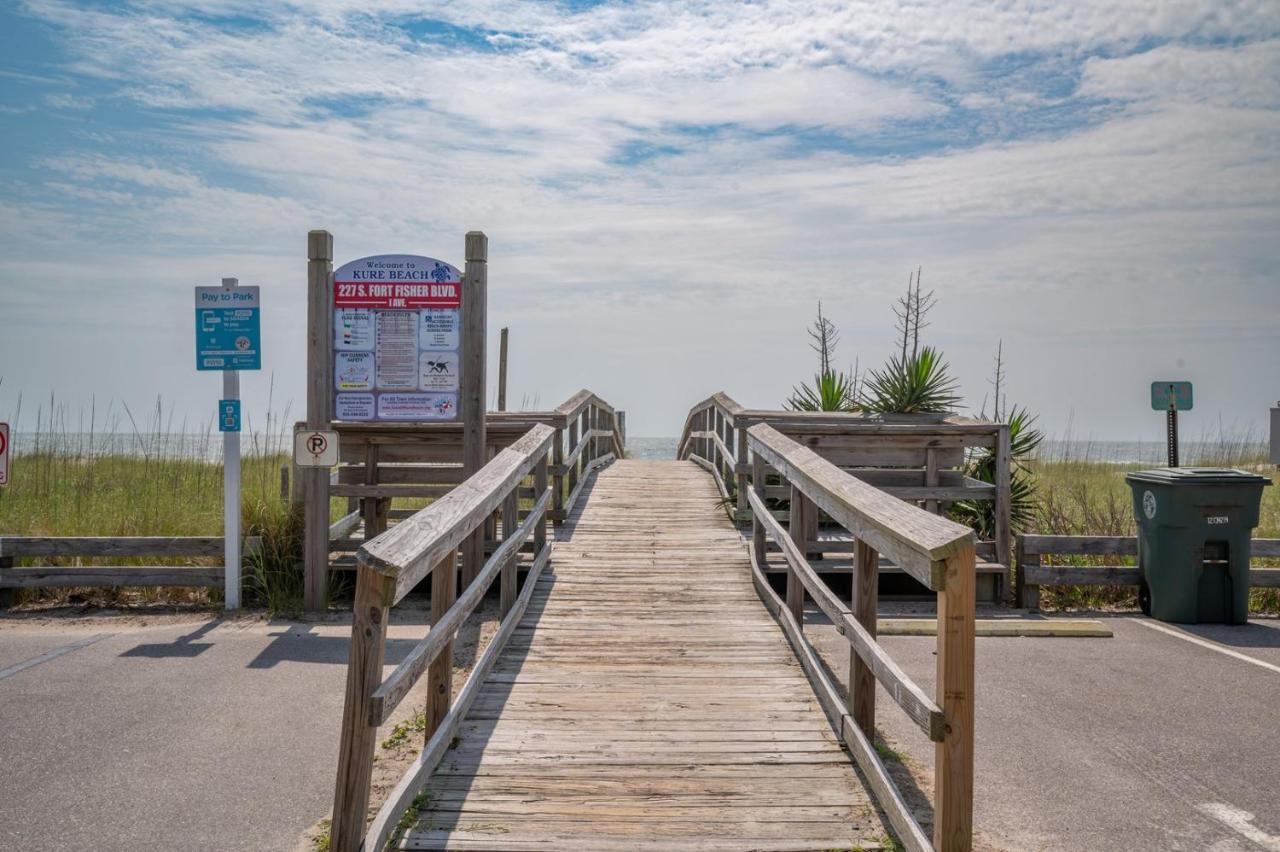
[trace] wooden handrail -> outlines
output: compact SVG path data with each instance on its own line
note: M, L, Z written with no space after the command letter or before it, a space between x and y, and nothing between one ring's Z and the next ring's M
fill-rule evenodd
M747 430L747 445L752 455L752 486L747 495L753 521L752 548L753 579L763 601L781 624L834 727L850 749L906 848L913 851L967 852L972 846L974 635L976 552L972 531L886 493L850 475L767 424L758 423ZM936 698L932 701L901 669L875 638L880 552L937 592L937 659ZM873 749L876 682L885 686L898 704L935 743L935 813L933 842L928 840ZM852 606L845 606L820 579L806 558L810 522L819 508L858 538ZM840 709L835 687L804 633L804 599L807 591L852 648L846 708ZM786 530L765 505L766 473L770 465L790 487L790 525ZM785 602L770 588L764 574L767 538L774 539L788 564Z
M479 603L492 582L507 563L518 555L518 551L533 532L535 525L542 523L550 498L550 491L544 491L525 520L509 537L505 535L502 544L489 558L475 580L449 609L445 616L437 623L432 624L427 636L414 648L374 692L370 705L369 724L376 726L384 724L394 709L449 642L465 620Z
M872 486L841 470L811 450L788 438L769 425L761 423L748 429L750 449L801 490L822 510L856 536L887 557L930 589L937 591L945 588L947 557L974 548L974 535L971 529L915 507Z
M530 472L539 459L550 449L555 430L544 424L539 424L514 443L500 452L478 472L445 496L361 547L356 556L358 565L394 580L393 604L419 583L446 554L451 552L489 515L497 509L505 495Z
M843 604L820 578L779 522L774 518L758 495L753 491L748 494L752 508L780 547L788 563L798 574L810 596L857 653L870 668L898 705L932 741L939 742L944 739L944 721L942 711L898 665L853 616L852 610Z

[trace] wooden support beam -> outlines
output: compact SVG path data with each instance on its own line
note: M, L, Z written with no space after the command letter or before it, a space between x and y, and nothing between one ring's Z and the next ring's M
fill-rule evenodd
M879 554L864 542L858 540L855 564L855 576L852 585L852 615L873 641L877 634ZM849 681L848 710L851 717L868 738L874 741L875 731L875 702L876 680L875 674L858 653L851 652Z
M463 461L464 475L470 477L479 471L486 463L486 379L487 277L487 238L483 232L473 231L465 235L465 267L461 298L461 339L460 375L461 385L459 414L463 424ZM462 580L464 587L474 580L484 562L484 529L482 523L462 544Z
M381 682L389 610L394 592L394 580L371 570L361 569L357 572L351 646L348 668L331 831L331 848L336 852L354 852L360 848L364 835L377 728L368 721L371 696Z
M816 510L813 504L794 483L791 490L790 505L789 534L800 553L805 554L811 514ZM787 572L786 593L786 601L788 609L799 625L803 626L803 612L805 592L803 584L794 568L789 567Z
M306 425L308 429L327 429L332 419L333 394L332 359L333 335L333 291L332 280L333 238L326 230L314 230L308 233L308 254L307 277L308 283L307 410ZM305 468L295 480L302 480L304 500L304 607L309 612L323 611L327 605L329 546L329 470L322 468Z
M553 487L552 504L552 511L553 517L563 514L564 504L566 493L566 475L562 472L564 468L564 445L565 429L557 427L555 430L552 448L552 465L556 471L552 478ZM563 520L555 520L557 526L562 524Z
M453 644L450 640L428 668L428 675L425 739L429 741L447 715L451 704L452 690ZM431 616L433 625L439 623L445 616L456 600L458 570L453 551L432 569Z
M935 818L934 845L938 852L968 852L972 847L975 614L975 555L971 548L947 557L943 588L937 595L938 644L937 659L936 700L945 715L945 738L935 746Z
M519 553L513 553L500 570L500 611L503 618L511 611L515 602L517 591L517 564ZM513 489L503 501L502 512L502 537L504 542L510 541L518 526L518 489Z

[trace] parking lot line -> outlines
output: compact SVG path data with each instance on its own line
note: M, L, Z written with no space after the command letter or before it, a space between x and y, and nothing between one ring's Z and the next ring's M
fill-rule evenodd
M53 649L0 670L0 679L4 679L22 671L92 644L112 635L111 633L99 633Z
M1276 673L1280 675L1280 666L1261 660L1233 650L1211 641L1176 630L1148 619L1132 618L1134 622L1149 628L1234 658L1247 662Z
M1198 805L1198 810L1217 820L1257 845L1269 852L1280 852L1280 837L1274 836L1253 825L1254 814L1224 803L1211 802Z

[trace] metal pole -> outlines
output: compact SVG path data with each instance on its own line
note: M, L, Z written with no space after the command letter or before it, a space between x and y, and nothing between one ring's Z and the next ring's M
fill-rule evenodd
M239 431L223 431L224 470L224 509L225 609L230 610L240 609L241 577L241 451ZM223 400L240 400L239 371L232 369L222 370L223 382ZM222 287L229 289L238 287L238 278L222 278Z
M1177 411L1175 407L1175 403L1171 400L1167 415L1168 466L1172 468L1179 466L1178 451L1177 422Z

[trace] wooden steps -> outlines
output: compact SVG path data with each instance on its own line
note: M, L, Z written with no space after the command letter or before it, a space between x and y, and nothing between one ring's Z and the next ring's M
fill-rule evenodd
M485 683L454 744L427 785L426 803L399 840L400 849L583 850L740 850L877 849L888 831L831 730L784 636L753 591L747 546L726 517L712 478L689 462L623 460L602 471L561 531L523 619Z

